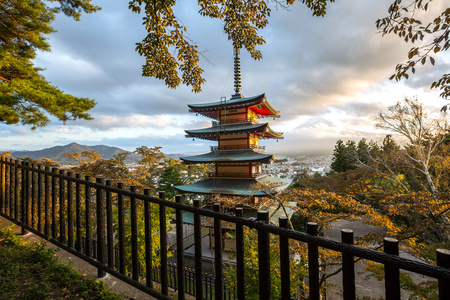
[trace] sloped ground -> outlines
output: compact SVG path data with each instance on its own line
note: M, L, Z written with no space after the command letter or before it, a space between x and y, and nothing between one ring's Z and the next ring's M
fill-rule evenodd
M368 299L385 299L385 284L384 280L378 280L375 278L366 278L369 274L365 272L366 266L363 262L357 262L355 265L355 280L356 296L361 298L365 297ZM362 236L368 233L384 233L385 229L383 228L370 226L362 222L364 221L353 221L342 220L335 223L332 229L325 231L324 237L338 241L341 241L341 229L349 229L353 230L355 239L358 236ZM327 294L327 300L338 300L342 299L342 272L328 279L328 283L331 285L328 289ZM423 281L425 278L420 275L408 272L416 283ZM409 293L404 290L401 290L401 299L405 300L409 299ZM399 255L413 260L414 258L403 253Z
M356 295L360 297L370 297L374 299L378 299L385 296L384 285L384 281L380 281L373 279L368 280L364 277L368 274L364 274L365 265L360 262L355 264L355 281ZM334 224L333 228L325 231L324 237L341 242L341 229L351 229L354 233L354 237L362 236L368 233L382 233L386 231L382 228L374 227L370 227L361 221L353 222L345 220L342 220ZM342 272L328 279L328 283L331 285L328 289L328 296L327 300L335 300L342 299Z
M54 255L57 257L60 262L71 265L74 270L80 273L83 277L87 277L97 279L101 282L103 282L110 290L118 295L122 295L122 299L134 299L132 300L156 299L127 284L108 274L103 278L98 279L97 276L97 269L83 260L47 242L45 248L53 248L57 250ZM18 234L20 234L21 230L20 228L4 218L0 217L0 228L2 228L14 225L13 231ZM33 241L31 242L43 241L41 238L31 233L25 235L18 235L25 241ZM37 292L41 290L36 282L37 288L34 294L37 296ZM121 298L111 298L106 297L102 298L96 298L99 299L119 299ZM79 298L67 298L70 299L83 299L83 295L79 295ZM27 299L43 299L38 297L28 297ZM8 298L3 298L0 292L0 299L6 299ZM24 280L22 280L17 284L22 284ZM31 285L36 283L29 282ZM64 298L63 292L65 291L61 291L62 294Z

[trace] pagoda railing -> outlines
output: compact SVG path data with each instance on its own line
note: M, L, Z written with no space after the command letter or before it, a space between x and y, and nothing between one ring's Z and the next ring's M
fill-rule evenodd
M184 253L184 237L183 212L193 213L194 249L194 273L189 275L194 277L196 299L204 299L205 285L203 273L202 230L206 217L210 219L207 225L213 225L215 246L213 250L214 286L214 299L232 298L241 300L246 298L245 276L247 272L255 272L259 281L257 291L248 296L265 300L271 298L272 285L271 278L271 236L279 239L277 247L281 255L277 267L280 277L281 299L290 299L296 296L296 288L291 288L290 274L292 266L289 258L295 254L290 249L290 241L299 241L307 244L308 288L309 300L322 299L320 287L319 248L335 251L342 254L342 286L343 300L356 299L355 276L366 276L355 272L355 257L384 264L385 292L386 299L401 299L400 269L437 279L440 300L450 300L450 251L442 249L436 250L437 266L399 256L397 240L390 238L384 238L384 252L353 246L353 231L342 230L342 242L326 239L317 235L317 223L308 223L306 233L288 229L288 220L284 217L279 219L280 226L270 225L268 211L259 211L255 220L242 218L243 208L236 209L235 215L223 214L219 203L214 204L214 210L203 209L199 200L193 200L193 206L183 204L181 196L175 196L175 202L166 200L162 191L157 198L149 195L149 189L144 189L143 194L136 192L136 187L131 186L126 190L121 182L113 186L111 181L100 178L94 179L58 169L0 158L0 215L22 227L22 232L30 231L98 268L98 277L104 277L107 273L159 299L173 299L168 295L185 300L187 292ZM236 292L232 295L226 295L224 284L224 266L221 242L225 224L234 227L236 240L235 259ZM176 289L169 289L170 274L167 254L168 242L166 234L162 234L152 242L152 224L157 224L157 232L164 233L168 231L168 210L174 211L176 235ZM244 244L244 228L253 229L257 235L258 271L249 271L245 267ZM153 259L153 246L155 242L161 250L156 253L159 265ZM160 267L157 286L152 275L156 268ZM96 258L93 257L93 243L96 239ZM117 268L115 255L119 255ZM128 245L124 237L129 237Z
M214 172L210 172L206 174L208 174L208 177L217 177L236 178L257 178L266 174L267 173L261 172L253 173L247 172L249 173L243 172L239 173L239 172Z
M249 117L245 118L239 118L226 120L216 121L212 121L212 126L217 126L225 124L241 123L244 122L255 123L257 122L257 118L254 118Z
M223 150L231 150L246 149L250 149L265 150L266 148L266 146L248 145L224 145L220 146L210 146L210 150L212 151Z

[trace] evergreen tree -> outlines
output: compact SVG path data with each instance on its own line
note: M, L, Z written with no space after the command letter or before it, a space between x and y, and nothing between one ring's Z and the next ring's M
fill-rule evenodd
M80 19L81 12L89 13L94 12L99 8L90 4L91 0L59 0L55 1L33 0L1 0L0 5L0 121L6 124L18 124L29 125L33 128L47 125L50 121L48 114L53 116L64 122L77 119L92 119L87 112L95 106L95 101L87 98L81 98L66 94L56 87L51 85L40 73L42 69L34 66L32 61L36 56L36 51L50 51L50 46L47 41L47 35L55 31L50 24L54 19L55 13L62 12L66 15L76 20ZM59 2L60 6L47 7L46 2L50 3Z
M357 156L359 161L363 163L367 163L369 159L370 151L370 146L365 138L363 138L358 142L357 149Z
M349 170L353 170L357 168L357 152L356 143L350 140L345 143L341 140L337 140L334 151L331 165L331 169L336 172L344 172Z
M166 193L166 197L170 199L174 198L174 186L181 185L185 183L182 177L180 168L177 168L176 161L170 157L168 165L161 175L161 176L158 182L158 190L165 191Z
M346 160L347 170L353 170L357 168L358 162L358 157L357 146L354 140L348 140L346 143L346 147L345 156Z
M382 151L386 153L392 152L396 152L400 150L400 147L395 141L392 137L393 136L389 134L383 139L382 146Z
M345 145L343 141L339 139L336 143L333 153L333 156L331 165L331 169L337 172L344 172L345 168Z

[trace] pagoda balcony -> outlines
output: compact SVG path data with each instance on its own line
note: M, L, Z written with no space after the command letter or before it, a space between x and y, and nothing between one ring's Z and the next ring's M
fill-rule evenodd
M257 119L256 118L252 118L249 117L245 118L241 118L233 119L229 121L221 122L223 121L212 121L212 126L219 126L222 124L227 124L240 123L245 122L254 124L257 123Z
M221 172L217 173L213 172L209 172L208 175L208 177L212 178L214 177L219 178L217 177L224 178L230 178L228 177L235 178L257 178L267 174L265 172L249 173L241 173Z
M265 150L266 146L247 145L227 145L223 146L210 146L210 151L225 150L229 150L246 149L250 149Z

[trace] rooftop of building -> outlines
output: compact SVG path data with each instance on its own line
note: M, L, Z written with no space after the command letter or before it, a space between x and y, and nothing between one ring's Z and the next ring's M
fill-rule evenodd
M263 116L277 116L281 113L274 109L267 100L265 94L261 94L256 96L250 97L233 97L229 99L223 99L219 101L207 103L193 104L189 104L190 112L200 113L208 117L212 118L217 119L217 111L225 108L230 109L230 108L249 107L254 112L258 115Z
M205 154L183 157L179 157L185 163L210 163L219 162L228 163L263 162L268 162L272 161L277 162L282 162L287 160L287 156L283 155L276 155L254 150L255 149L235 149L231 150L215 150Z
M257 177L259 178L211 178L192 184L178 186L174 186L174 188L181 192L204 194L217 194L222 195L245 196L253 196L264 197L269 196L283 190L289 186L292 181L292 179L281 178L268 176ZM258 184L264 187L268 187L266 191L261 191L256 188Z
M262 138L271 138L282 139L282 133L277 133L271 129L268 123L254 124L250 122L238 122L240 123L235 123L219 124L206 128L190 130L185 130L189 137L195 137L207 139L212 140L217 140L217 136L220 134L240 134L253 133L258 134Z

